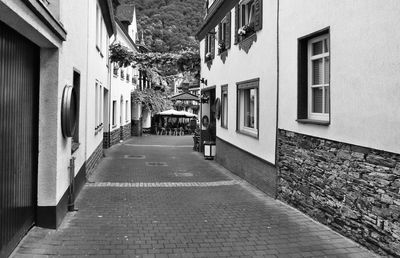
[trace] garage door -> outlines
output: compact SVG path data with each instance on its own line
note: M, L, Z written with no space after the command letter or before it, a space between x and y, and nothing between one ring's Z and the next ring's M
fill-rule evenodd
M39 71L39 48L5 24L0 21L0 257L7 257L35 221L37 164L38 142L38 105Z

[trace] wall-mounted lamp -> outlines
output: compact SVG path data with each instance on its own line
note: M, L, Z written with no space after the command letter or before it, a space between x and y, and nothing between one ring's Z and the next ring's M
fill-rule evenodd
M206 85L207 87L207 79L203 78L202 79L201 77L200 82Z

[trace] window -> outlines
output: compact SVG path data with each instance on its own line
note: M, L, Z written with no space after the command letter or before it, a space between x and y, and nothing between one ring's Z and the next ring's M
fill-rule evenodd
M326 125L329 124L330 118L330 45L329 30L324 30L310 35L299 40L298 73L298 122L313 122Z
M123 113L124 107L123 108L124 103L123 98L121 95L120 108L120 126L124 125L123 124Z
M76 94L77 104L77 114L75 131L72 137L71 153L75 152L79 147L79 131L80 103L80 73L76 71L74 71L73 74L73 87Z
M236 44L254 34L262 29L262 0L242 0L235 8L235 44Z
M254 25L255 15L255 11L254 0L249 0L245 1L242 1L240 5L239 6L240 10L239 11L239 23L240 27L247 25L249 25L253 23L253 27Z
M112 126L115 127L116 125L117 109L116 111L117 107L117 101L114 100L112 106Z
M329 120L329 102L330 70L329 40L328 35L324 35L313 39L309 41L308 46L308 51L309 57L308 61L309 83L308 81L309 91L308 101L309 105L309 118L319 120Z
M237 108L237 131L239 132L253 137L258 138L258 111L259 107L258 100L258 95L259 79L256 79L238 83L237 84L237 99L238 103Z
M130 74L128 72L126 75L126 81L129 82L130 80Z
M103 46L103 23L104 23L100 8L98 4L97 3L96 10L96 47L97 49L100 53L102 56Z
M125 109L125 119L127 123L129 121L128 117L129 118L128 116L129 112L129 104L128 100L126 100Z
M229 12L219 25L218 28L218 54L220 54L224 52L228 49L230 48L231 42L231 12Z
M95 129L96 133L102 127L103 123L103 105L104 101L103 94L103 89L102 85L98 82L96 82L95 85Z
M228 89L227 85L223 85L225 86L221 86L221 127L226 128L228 128Z
M98 120L98 112L99 112L98 108L99 102L98 104L99 92L99 86L97 81L95 84L95 130L99 129L98 128L99 121Z
M118 68L117 64L114 63L113 68L113 73L114 77L118 77L118 72L119 68Z
M121 68L121 73L120 77L121 75L121 80L124 80L125 78L124 70Z
M205 62L208 62L214 59L215 55L215 32L214 30L210 32L209 32L206 37L205 40Z

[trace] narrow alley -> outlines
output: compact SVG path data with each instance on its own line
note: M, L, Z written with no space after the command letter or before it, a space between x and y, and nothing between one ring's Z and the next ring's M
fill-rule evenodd
M236 177L213 161L206 160L197 152L192 151L192 138L188 136L145 136L140 138L134 137L105 151L105 157L87 183L76 201L75 206L79 211L68 214L58 230L52 230L36 227L31 230L11 257L93 256L98 257L375 257L372 253L283 203L270 198L247 183Z

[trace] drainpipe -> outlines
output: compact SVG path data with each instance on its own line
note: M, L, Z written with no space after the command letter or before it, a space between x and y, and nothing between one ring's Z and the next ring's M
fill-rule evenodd
M85 104L85 133L84 160L84 164L86 164L87 158L87 151L88 137L87 139L88 133L88 125L87 127L88 121L87 123L88 117L88 111L87 113L88 107L88 89L90 84L89 79L89 60L90 52L89 54L90 44L90 30L89 32L90 24L90 1L87 1L87 13L88 11L87 20L87 48L86 52L87 54L86 73L86 77ZM86 171L86 166L85 169Z
M277 199L278 188L279 182L279 172L278 163L279 159L278 150L279 152L278 146L279 120L279 95L280 77L279 60L280 62L279 49L279 24L280 4L280 0L277 0L277 35L276 39L277 49L277 85L276 110L276 125L275 146L275 165L277 173L276 180L276 187L275 198Z

